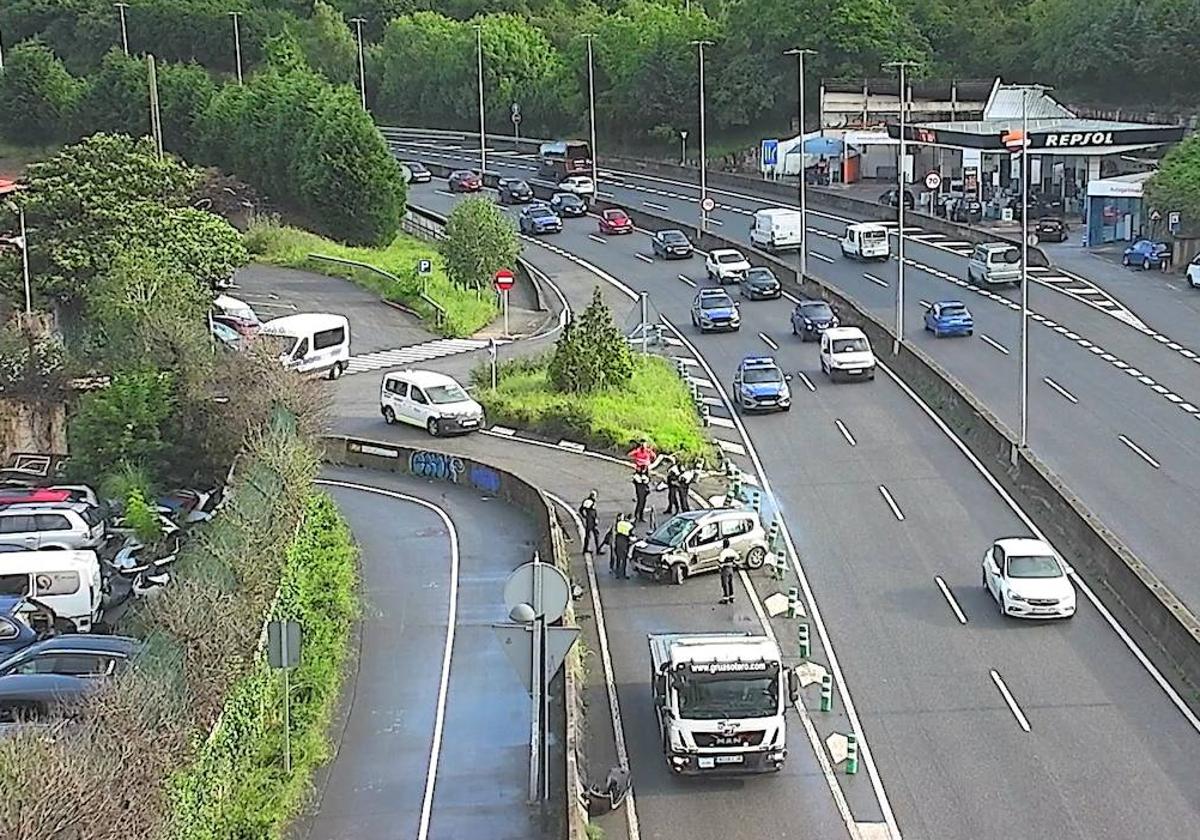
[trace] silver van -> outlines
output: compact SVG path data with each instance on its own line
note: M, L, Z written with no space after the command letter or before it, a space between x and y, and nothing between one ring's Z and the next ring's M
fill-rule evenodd
M738 552L744 564L751 569L763 567L768 551L766 535L756 511L743 509L723 508L691 511L676 515L633 546L632 565L637 574L653 577L657 581L668 579L680 585L686 578L696 574L718 570L720 553L725 539L730 540L730 547Z
M32 550L71 550L96 549L104 543L106 531L104 518L99 509L84 502L70 502L59 504L15 504L0 508L0 544L13 545Z
M970 283L985 286L1006 284L1021 285L1021 253L1018 247L1010 243L983 243L977 245L968 263L966 280Z

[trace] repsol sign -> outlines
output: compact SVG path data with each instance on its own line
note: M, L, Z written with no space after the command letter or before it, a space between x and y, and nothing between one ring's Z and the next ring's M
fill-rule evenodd
M1109 146L1114 144L1114 132L1094 131L1092 132L1064 133L1049 134L1045 135L1045 146L1058 148L1069 147Z

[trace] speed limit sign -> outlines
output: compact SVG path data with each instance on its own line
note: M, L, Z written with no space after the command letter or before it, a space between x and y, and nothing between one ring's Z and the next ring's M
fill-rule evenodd
M930 190L936 190L940 187L942 180L940 174L935 171L930 171L925 177L925 186Z
M701 205L702 209L706 212L710 212L714 210L716 205L714 200L710 197L706 197L702 200Z

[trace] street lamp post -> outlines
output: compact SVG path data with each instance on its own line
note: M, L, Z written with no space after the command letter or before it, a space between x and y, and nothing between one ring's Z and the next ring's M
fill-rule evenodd
M596 147L596 120L594 82L593 39L595 37L594 33L586 33L582 36L587 40L589 102L589 110L592 180L594 192L599 190L598 173L598 153Z
M236 70L237 78L239 86L243 85L243 78L242 61L240 41L239 12L235 11L228 12L232 18L233 24Z
M365 18L359 17L351 18L351 22L356 25L360 84L361 101L363 110L367 111L367 96L365 84L365 69L364 54L362 32L362 25L366 22Z
M912 61L901 60L884 63L884 68L898 68L899 80L899 126L898 181L897 206L898 210L898 275L895 314L896 333L893 345L893 354L897 354L904 339L904 290L905 268L904 243L905 177L906 142L906 113L907 97L906 70L917 65Z
M705 40L695 40L690 43L697 46L699 63L698 67L699 81L699 135L700 157L700 188L701 232L705 232L707 227L708 212L706 208L707 202L707 182L705 96L704 65L704 46L712 46L714 42Z
M802 277L807 275L807 226L806 203L806 162L804 121L805 113L805 83L804 60L806 55L816 55L816 50L798 48L786 50L784 55L796 55L798 62L798 82L799 98L798 105L801 170L799 180L799 195L801 219L800 258L800 271Z
M478 90L479 106L480 148L480 176L482 180L486 169L486 148L485 115L484 83L483 68L482 37L482 25L476 25L477 43Z
M119 2L113 5L118 9L120 18L120 26L124 53L128 58L129 54L129 49L126 24L125 10L129 7L127 3Z
M681 144L681 166L686 166L686 142L688 134L686 130L680 130Z
M24 210L19 204L16 208L19 221L19 234L15 237L0 237L0 242L10 244L20 248L22 255L22 259L25 305L25 312L27 316L32 314L31 284L28 254L28 242Z

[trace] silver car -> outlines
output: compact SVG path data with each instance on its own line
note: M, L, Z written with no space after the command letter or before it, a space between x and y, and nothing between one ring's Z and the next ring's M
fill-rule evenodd
M16 504L0 508L0 544L13 545L32 550L72 550L95 549L101 546L105 539L105 521L99 509L85 502L72 502L57 504Z
M753 510L723 508L690 511L676 515L633 546L632 567L639 574L679 584L692 575L718 570L724 540L728 539L748 568L757 569L763 566L768 552L767 537L757 513Z
M1019 285L1021 281L1020 249L1011 243L984 243L977 245L968 263L966 278L968 282L983 286L1007 284Z

